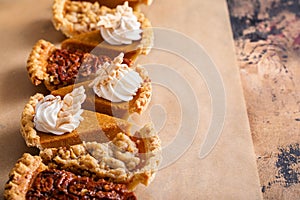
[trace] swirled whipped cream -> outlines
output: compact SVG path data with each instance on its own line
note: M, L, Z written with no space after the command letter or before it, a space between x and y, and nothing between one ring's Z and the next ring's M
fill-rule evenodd
M57 135L61 135L65 133L71 132L78 127L80 123L83 119L81 116L82 112L81 105L84 101L86 97L84 89L82 85L81 87L75 89L70 93L66 95L62 100L60 96L46 95L44 99L38 102L35 108L34 124L36 129L43 132L50 133Z
M133 13L133 12L132 8L128 6L128 2L125 2L124 5L120 5L116 7L116 10L114 14L108 14L104 16L100 16L100 19L97 25L100 26L100 31L102 36L105 41L112 45L116 45L129 44L136 40L140 40L142 31L140 28L142 23L138 22L137 18Z
M111 63L106 62L97 72L97 77L88 85L93 88L93 90L97 96L115 102L129 101L133 99L133 97L142 84L143 80L137 72L130 68L129 68L127 64L122 64L124 55L122 52L119 56L115 57Z

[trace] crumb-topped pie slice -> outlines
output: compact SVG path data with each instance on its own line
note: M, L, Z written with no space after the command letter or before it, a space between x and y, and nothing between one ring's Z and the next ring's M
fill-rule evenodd
M83 86L75 89L70 93L66 95L63 99L58 96L37 94L31 97L29 101L24 108L21 119L21 132L28 146L33 146L42 149L52 147L68 146L82 143L82 141L90 141L105 142L110 140L115 137L115 135L122 131L125 134L130 134L131 124L127 121L91 111L81 109L81 105L85 98L85 92Z
M77 173L84 172L90 176L103 178L113 182L126 184L129 189L132 190L140 183L148 186L154 178L162 158L161 157L161 143L157 133L151 124L147 124L133 135L129 136L120 132L112 140L105 143L89 142L85 142L81 144L68 147L54 148L45 149L40 152L40 155L45 163L50 167L67 170L71 167L71 171L76 174Z
M40 156L33 156L27 153L25 153L17 162L9 175L9 179L5 185L4 198L8 200L22 200L45 199L103 199L126 200L134 200L137 198L131 190L130 192L125 184L116 183L97 177L91 177L84 174L75 174L67 170L62 170L50 167L45 164Z
M58 48L53 44L44 40L39 40L34 46L28 58L27 63L27 69L31 82L36 86L42 83L46 86L49 91L54 90L60 87L72 84L76 81L77 82L85 81L96 75L96 71L106 62L110 62L113 55L106 54L98 55L80 51L70 51L66 49L62 49ZM134 59L130 55L125 53L124 56L123 63L129 66L133 65Z
M126 64L123 64L123 54L119 54L112 62L104 64L97 72L97 77L92 80L60 88L51 92L54 95L63 97L74 89L83 86L85 89L87 97L83 104L83 108L89 110L94 110L97 112L102 113L116 117L126 119L130 114L135 113L141 114L147 107L151 100L152 90L151 82L148 76L146 69L140 66L130 67Z

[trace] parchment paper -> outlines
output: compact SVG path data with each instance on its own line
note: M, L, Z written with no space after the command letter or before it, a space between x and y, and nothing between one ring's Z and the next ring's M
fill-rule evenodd
M212 105L211 95L208 90L207 80L186 61L180 56L158 49L154 49L149 56L140 58L139 62L145 64L151 73L155 73L154 80L153 100L148 111L142 117L134 116L130 119L142 124L150 115L157 128L162 139L163 151L173 144L178 136L182 117L187 115L192 122L196 119L198 123L193 137L186 141L182 140L182 144L191 144L183 152L179 152L175 160L164 158L166 162L158 172L152 184L148 187L141 186L137 188L137 196L142 199L261 199L261 194L254 153L238 70L233 49L233 43L226 3L222 0L203 1L195 0L186 1L176 0L165 0L163 1L154 1L153 6L141 8L155 27L163 27L184 34L203 47L214 63L221 76L226 95L226 113L224 127L215 147L205 158L200 159L200 150L210 125L214 109ZM29 81L25 67L27 58L33 45L37 40L42 38L57 44L65 37L54 29L51 20L51 1L18 0L20 1L0 1L1 49L1 66L0 70L1 86L0 143L0 188L2 192L10 170L24 152L38 153L36 150L27 148L19 132L19 122L21 113L25 104L29 97L38 91L45 92L43 87L35 88ZM181 94L160 84L164 78L172 81L164 85L175 83L179 80L164 74L159 77L155 67L157 63L163 64L165 69L169 69L187 82L197 102L196 114L187 112L185 94L183 89ZM212 66L203 59L203 66L211 67ZM186 53L194 53L192 49L187 48ZM173 156L172 151L165 154ZM156 63L152 68L150 63Z

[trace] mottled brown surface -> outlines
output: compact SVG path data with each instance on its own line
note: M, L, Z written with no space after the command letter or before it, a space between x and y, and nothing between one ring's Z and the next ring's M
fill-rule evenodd
M246 102L258 167L261 185L261 190L265 199L298 199L300 195L300 151L299 147L300 139L300 90L299 86L300 82L299 54L300 36L300 5L298 1L286 0L250 0L244 1L232 0L228 0L229 9L233 33L235 40L236 51Z

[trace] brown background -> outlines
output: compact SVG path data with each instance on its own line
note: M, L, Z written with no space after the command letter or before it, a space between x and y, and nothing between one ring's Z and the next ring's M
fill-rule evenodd
M300 23L300 5L298 1L290 0L281 1L277 0L249 0L245 1L235 0L228 0L228 3L234 36L238 63L246 102L250 125L256 156L262 191L264 199L299 199L300 193L300 150L299 146L300 138L300 93L299 89L300 79L299 61Z

